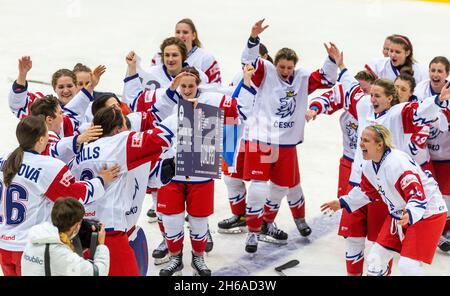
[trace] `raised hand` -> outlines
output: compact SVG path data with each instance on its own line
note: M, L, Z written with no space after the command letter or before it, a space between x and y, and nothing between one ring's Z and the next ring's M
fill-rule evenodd
M254 38L258 37L259 34L263 32L263 31L269 27L269 25L262 26L265 19L261 19L252 26L251 33L251 37Z
M330 46L328 47L326 43L324 43L325 48L328 54L336 63L338 67L342 70L341 67L345 67L343 61L343 52L340 51L334 43L330 42Z
M112 182L118 177L120 170L119 166L116 164L115 164L111 167L108 169L106 165L107 164L103 165L102 169L99 173L99 175L103 180L106 186Z
M243 74L244 84L248 87L252 86L251 85L251 78L255 71L255 68L250 64L246 64L243 69Z
M136 65L136 61L137 61L135 52L134 51L130 51L127 55L126 57L126 61L129 66L134 64L135 65Z
M439 96L439 99L442 103L442 101L449 100L450 98L450 91L449 84L450 86L450 81L446 83L442 89Z
M130 51L127 55L126 58L126 62L128 66L127 75L129 77L135 75L137 72L137 56L135 52L134 51Z
M170 86L170 90L175 91L178 87L181 80L181 78L185 77L186 76L190 76L197 77L193 74L188 72L181 72L173 79Z
M17 82L19 84L25 86L26 82L27 73L32 69L32 61L30 56L22 56L18 61L18 68L19 72Z
M90 75L91 75L91 81L86 88L88 89L88 91L92 93L98 84L100 80L100 77L104 74L106 70L106 66L102 65L98 65L94 70Z
M83 143L85 143L97 140L101 135L102 135L103 131L102 127L99 125L94 125L90 127L87 130L80 134L77 138L77 144L80 145Z

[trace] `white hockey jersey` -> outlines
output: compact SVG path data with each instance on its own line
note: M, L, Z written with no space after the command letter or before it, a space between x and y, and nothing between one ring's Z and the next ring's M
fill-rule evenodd
M430 134L427 143L431 159L431 160L436 161L450 161L450 109L446 109L441 112L439 117L439 121L435 123L430 126ZM417 85L414 91L414 95L418 97L419 100L432 96L438 95L431 87L430 80L425 80Z
M84 146L72 164L72 170L75 177L79 180L89 180L102 169L105 164L109 167L117 163L120 167L120 171L118 179L106 187L106 198L99 202L93 203L86 206L86 216L95 218L104 223L107 231L127 231L130 224L126 214L128 211L133 212L132 202L147 184L149 175L151 171L151 162L157 161L162 153L172 144L173 134L169 129L161 125L161 127L143 132L132 132L126 131L115 135L103 137Z
M245 121L252 110L256 93L254 89L242 85L241 90L236 98L231 97L223 94L210 91L204 92L198 92L196 97L199 103L207 104L218 107L224 110L224 124L239 124L239 119ZM178 101L182 99L181 95L175 91L171 91L169 87L164 93L160 93L161 97L157 97L155 103L152 105L151 110L157 120L160 121L164 119L170 121L177 121L177 107ZM175 176L172 180L176 182L201 183L209 181L209 178L193 177L186 178L186 176ZM171 157L175 155L165 155L165 157Z
M396 77L401 73L394 65L393 66L389 57L386 58L383 58L374 60L368 64L365 65L365 69L375 75L375 77L389 80L394 81ZM414 77L417 84L424 80L428 79L428 73L426 69L420 65L416 63L413 64Z
M61 139L59 137L56 133L52 131L48 131L49 138L47 145L45 149L42 153L42 155L48 155L55 158L59 159L68 165L75 155L79 152L77 142L78 135L75 136L65 137Z
M429 159L425 149L418 146L415 144L423 141L411 138L414 136L420 136L423 127L436 120L441 109L447 106L448 102L441 103L436 101L436 97L430 97L426 99L421 103L411 102L397 104L379 114L375 113L370 100L370 95L364 95L355 78L345 69L340 73L339 80L343 85L346 95L346 105L349 111L358 121L358 142L350 178L350 182L354 185L359 184L360 180L362 163L364 162L359 144L362 133L365 127L375 124L381 124L390 130L392 135L394 145L400 150L406 152L421 165L425 164ZM428 137L427 133L424 137Z
M319 88L329 88L336 82L337 74L337 65L327 57L322 69L316 71L312 73L301 68L297 68L294 73L292 79L289 83L281 80L273 64L259 57L259 40L255 43L248 42L242 54L241 61L244 64L253 64L255 68L255 72L252 77L252 82L256 86L257 91L254 108L251 115L248 119L247 124L252 127L249 131L249 140L268 144L284 146L294 146L302 142L304 137L305 114L308 106L308 94Z
M315 97L310 100L309 109L316 109L318 114L326 114L330 115L341 109L345 109L339 119L342 133L343 151L343 156L349 160L353 161L358 139L358 122L344 106L345 99L345 95L342 83L337 83L332 89L317 97Z
M411 225L421 220L429 217L435 214L447 212L447 208L440 191L436 182L432 177L425 174L417 163L412 160L408 154L396 149L388 149L379 163L372 161L368 161L363 165L362 174L361 186L353 188L348 195L340 198L341 206L352 212L363 206L373 200L378 200L382 199L387 206L390 214L394 219L399 220L403 215L403 208L409 213L409 224Z
M64 113L62 126L60 136L61 138L74 135L80 124L84 121L85 113L91 101L93 101L93 97L84 87L71 101L64 106L61 107ZM41 92L32 93L27 91L28 84L24 87L14 83L9 93L8 100L10 109L17 118L21 119L31 115L31 106L34 101L44 96Z
M208 83L216 83L221 84L221 74L220 69L218 63L212 54L200 47L194 46L191 50L187 55L185 62L189 65L193 67L197 68L204 72L208 78ZM151 61L152 66L158 65L162 65L162 60L160 55L156 54Z
M12 251L23 251L26 243L26 238L28 230L33 226L42 222L49 220L53 202L60 197L72 197L77 199L85 205L101 198L105 192L102 178L93 176L89 181L77 182L68 167L61 161L57 159L30 151L24 153L22 166L9 187L6 187L3 182L3 171L0 169L0 197L2 200L0 207L0 248ZM8 156L0 157L0 167L2 168Z

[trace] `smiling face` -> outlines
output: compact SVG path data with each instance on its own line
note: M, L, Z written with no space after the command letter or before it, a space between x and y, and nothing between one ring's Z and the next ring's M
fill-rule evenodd
M407 57L411 54L409 50L405 50L402 45L394 43L391 43L390 46L389 52L389 56L393 65L397 67L404 65Z
M449 73L445 70L445 65L441 63L433 63L430 65L429 72L429 76L431 81L431 85L434 91L440 91L445 84Z
M185 44L188 52L192 49L193 43L193 42L196 38L196 33L194 33L189 25L185 23L178 23L175 28L175 37L177 37L181 39Z
M166 67L169 74L173 76L173 77L179 74L182 68L182 62L183 62L181 53L179 48L175 45L169 45L164 48L163 57L163 62Z
M75 95L78 91L77 87L74 82L72 78L68 76L61 76L61 77L57 79L56 84L54 88L54 90L56 93L59 101L64 105L66 105Z
M410 98L413 94L411 88L411 87L408 81L407 81L399 78L395 80L394 84L399 96L400 102L408 102Z
M371 102L373 106L375 114L376 113L380 113L390 108L391 106L392 96L386 96L384 89L380 86L376 85L372 85L370 92L371 98Z
M383 154L384 150L383 143L381 142L376 143L376 132L371 129L367 127L363 131L361 136L360 147L361 148L364 160L373 160L378 162L381 158Z
M279 76L283 81L288 81L292 76L294 72L295 66L295 65L294 61L285 59L281 59L277 62L276 67L276 69Z
M192 76L188 75L190 76L185 76L180 79L179 89L183 98L183 99L187 100L188 99L192 99L196 97L198 87L197 80L195 76Z

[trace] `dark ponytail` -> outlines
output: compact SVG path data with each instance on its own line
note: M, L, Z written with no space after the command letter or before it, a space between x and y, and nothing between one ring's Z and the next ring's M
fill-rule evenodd
M6 160L2 169L4 177L4 183L6 187L10 186L14 177L20 169L23 161L24 151L33 149L38 140L47 133L47 128L43 116L36 116L32 115L21 120L18 124L16 130L16 136L18 140L19 145L9 156L7 160Z
M114 106L104 107L97 111L94 116L93 121L93 125L100 125L103 130L103 136L107 136L112 135L112 133L116 127L120 129L120 128L124 127L125 123L124 121L124 117L120 109Z

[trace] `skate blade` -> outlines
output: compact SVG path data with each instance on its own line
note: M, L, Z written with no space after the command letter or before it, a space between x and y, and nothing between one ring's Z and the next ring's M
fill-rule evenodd
M154 265L161 265L166 263L170 261L170 258L167 254L165 257L161 258L154 258Z
M287 245L287 240L278 240L272 237L266 235L260 234L258 240L260 241L269 243L277 245Z
M247 227L243 226L243 227L234 228L230 229L224 229L218 228L217 232L223 234L236 234L247 233Z

